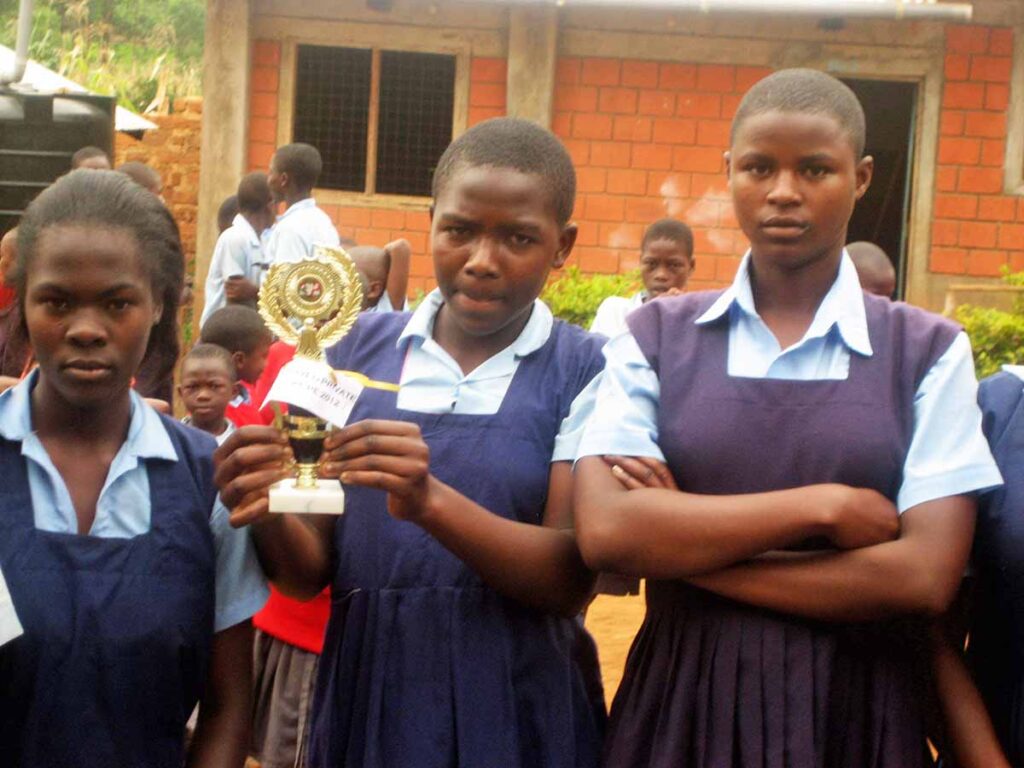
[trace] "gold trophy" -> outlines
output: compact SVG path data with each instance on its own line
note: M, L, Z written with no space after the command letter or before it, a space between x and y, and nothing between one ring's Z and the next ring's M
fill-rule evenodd
M288 405L288 413L284 414L276 407L280 425L286 430L295 458L295 476L273 486L270 492L270 512L287 512L340 514L344 507L344 493L338 480L318 478L318 470L324 441L330 428L330 416L339 412L335 408L348 394L353 404L355 396L346 390L338 391L339 380L326 361L324 350L346 335L358 317L363 299L362 283L351 259L341 247L315 246L312 257L295 263L279 263L270 267L259 292L258 309L267 325L278 338L296 347L295 357L281 371L267 399Z

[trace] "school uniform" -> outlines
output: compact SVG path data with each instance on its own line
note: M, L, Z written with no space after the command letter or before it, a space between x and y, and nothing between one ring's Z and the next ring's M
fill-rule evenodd
M331 617L320 662L310 741L310 767L345 765L350 768L488 766L543 768L598 765L604 703L589 696L586 676L574 657L579 643L589 640L579 623L529 608L495 592L469 567L416 524L393 519L386 511L386 494L376 489L346 487L346 512L337 521ZM571 460L583 421L572 405L600 367L599 339L554 319L539 301L518 340L467 375L432 338L433 324L444 299L435 290L413 314L363 314L348 337L327 352L332 368L359 371L373 380L402 384L400 392L369 388L362 393L350 419L399 419L419 425L431 452L431 468L436 477L497 515L541 525L552 461Z
M227 440L237 429L236 423L231 418L225 418L226 427L219 435L211 435L218 446L223 445ZM192 417L187 416L182 419L182 423L189 426L193 426Z
M205 303L200 322L200 328L215 311L227 306L225 286L229 278L242 277L257 286L261 284L263 275L269 264L260 235L242 214L236 214L230 227L220 234L216 243L205 285Z
M336 228L328 215L321 209L317 207L314 198L305 198L289 207L276 221L267 240L266 247L267 258L270 264L296 262L312 257L314 245L339 246L340 240Z
M590 328L590 332L599 334L612 338L627 330L626 318L630 313L644 304L647 299L647 291L641 291L631 297L610 296L603 300L598 308Z
M129 434L112 463L89 534L77 535L77 520L68 490L32 427L30 397L39 375L36 371L0 398L0 565L25 634L0 647L0 754L4 765L91 768L117 766L181 768L185 722L201 696L208 668L212 634L249 619L266 598L266 588L248 532L231 529L212 480L213 438L158 414L132 392Z
M973 562L975 585L967 658L1003 749L1012 765L1024 765L1024 514L1024 401L1024 367L1008 365L1003 371L983 381L979 389L979 399L984 415L984 430L1006 484L981 498L975 536Z
M409 304L407 299L403 302L403 306L401 310L396 310L391 301L387 292L385 291L381 296L377 304L364 311L375 313L386 313L398 311L407 311Z
M730 289L659 299L629 316L629 331L606 345L607 368L578 455L618 454L655 457L667 462L681 490L702 494L755 493L830 481L875 489L895 502L900 512L930 500L987 489L1002 481L982 436L969 342L954 324L909 306L864 294L847 255L803 339L784 351L757 314L751 290L748 253ZM918 672L927 657L920 645L921 629L913 619L844 625L808 621L724 599L679 581L648 581L646 618L633 646L612 713L605 765L620 766L910 768L927 764Z

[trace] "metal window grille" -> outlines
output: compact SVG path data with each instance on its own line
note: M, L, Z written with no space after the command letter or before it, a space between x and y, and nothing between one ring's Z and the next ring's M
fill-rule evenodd
M432 176L436 164L452 137L456 59L451 55L304 45L298 46L293 139L314 145L321 151L323 169L318 186L336 190L429 197Z
M371 93L372 51L363 49L300 45L298 49L293 130L293 141L312 144L320 151L324 166L317 186L325 188L363 192L366 186L367 154L366 150L369 131L369 106Z
M430 196L434 167L452 138L452 120L454 101L455 56L437 54L382 51L380 58L380 82L376 182L376 192L392 194Z

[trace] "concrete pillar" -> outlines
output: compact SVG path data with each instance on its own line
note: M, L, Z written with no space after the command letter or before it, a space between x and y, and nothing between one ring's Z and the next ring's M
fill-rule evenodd
M199 317L204 301L204 286L210 259L218 234L216 220L217 210L224 198L236 192L238 183L246 170L246 154L250 81L251 14L249 0L207 0L203 69L203 91L204 99L202 121L195 280L195 319Z
M518 7L510 9L508 69L507 82L507 115L532 120L546 127L550 127L556 71L558 26L558 9L550 6Z

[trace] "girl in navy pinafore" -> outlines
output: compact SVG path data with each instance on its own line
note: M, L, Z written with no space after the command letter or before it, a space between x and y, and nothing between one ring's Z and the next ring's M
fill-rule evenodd
M218 482L237 523L252 523L257 545L281 590L301 597L314 595L331 583L331 614L318 673L309 745L310 765L321 768L597 768L605 717L602 696L591 687L594 670L582 663L590 642L577 619L594 583L571 532L571 460L588 397L579 398L602 365L600 338L554 319L538 298L551 270L564 264L576 239L571 217L575 180L571 159L556 136L528 121L501 117L475 126L453 142L437 164L431 220L431 247L438 287L412 315L363 313L348 336L326 354L333 368L356 372L370 379L346 425L325 439L322 475L345 483L346 509L336 521L268 514L267 487L283 474L270 468L288 457L285 439L273 428L245 427L224 445Z
M1024 514L1024 475L1021 471L1024 455L1024 367L1009 366L981 383L978 400L983 412L985 433L1006 484L981 498L972 558L973 582L967 591L969 609L966 626L954 616L954 631L947 639L947 648L936 656L940 701L946 720L947 742L943 748L965 765L1014 766L1024 764ZM966 659L969 672L963 666L964 630L969 636Z
M603 703L588 697L585 672L572 662L576 643L587 642L576 621L534 611L498 594L458 558L417 525L392 519L385 510L386 494L378 490L348 486L345 513L337 523L335 537L337 569L332 585L332 611L319 668L310 739L311 766L500 766L530 768L596 765ZM431 464L437 477L495 514L539 526L547 492L552 443L573 399L600 367L599 339L557 321L547 344L521 362L498 412L493 415L427 414L396 409L396 393L367 388L350 419L398 419L418 424L431 451ZM377 381L398 382L403 359L394 349L409 314L363 315L353 333L328 355L333 369L356 370ZM487 472L484 456L501 467Z
M156 413L129 386L145 354L177 337L176 311L184 264L176 228L161 202L122 175L81 169L61 178L32 202L19 226L19 302L39 368L0 396L0 572L10 591L10 602L24 632L0 646L0 764L14 768L179 768L185 761L185 724L198 701L204 702L189 757L205 764L241 764L245 758L251 640L248 620L267 597L248 531L231 530L213 484L213 438Z
M812 70L782 70L754 85L737 108L727 160L733 207L750 245L729 290L662 299L640 308L628 317L629 332L609 342L595 412L582 440L574 485L580 548L590 566L648 577L646 618L634 643L612 709L605 759L607 768L918 768L929 764L922 704L929 658L923 619L952 601L968 556L975 514L974 493L998 484L999 476L983 439L969 342L956 325L924 311L864 293L844 245L852 208L871 183L872 159L864 155L864 117L855 95L837 79ZM672 475L666 481L651 464L661 459Z

